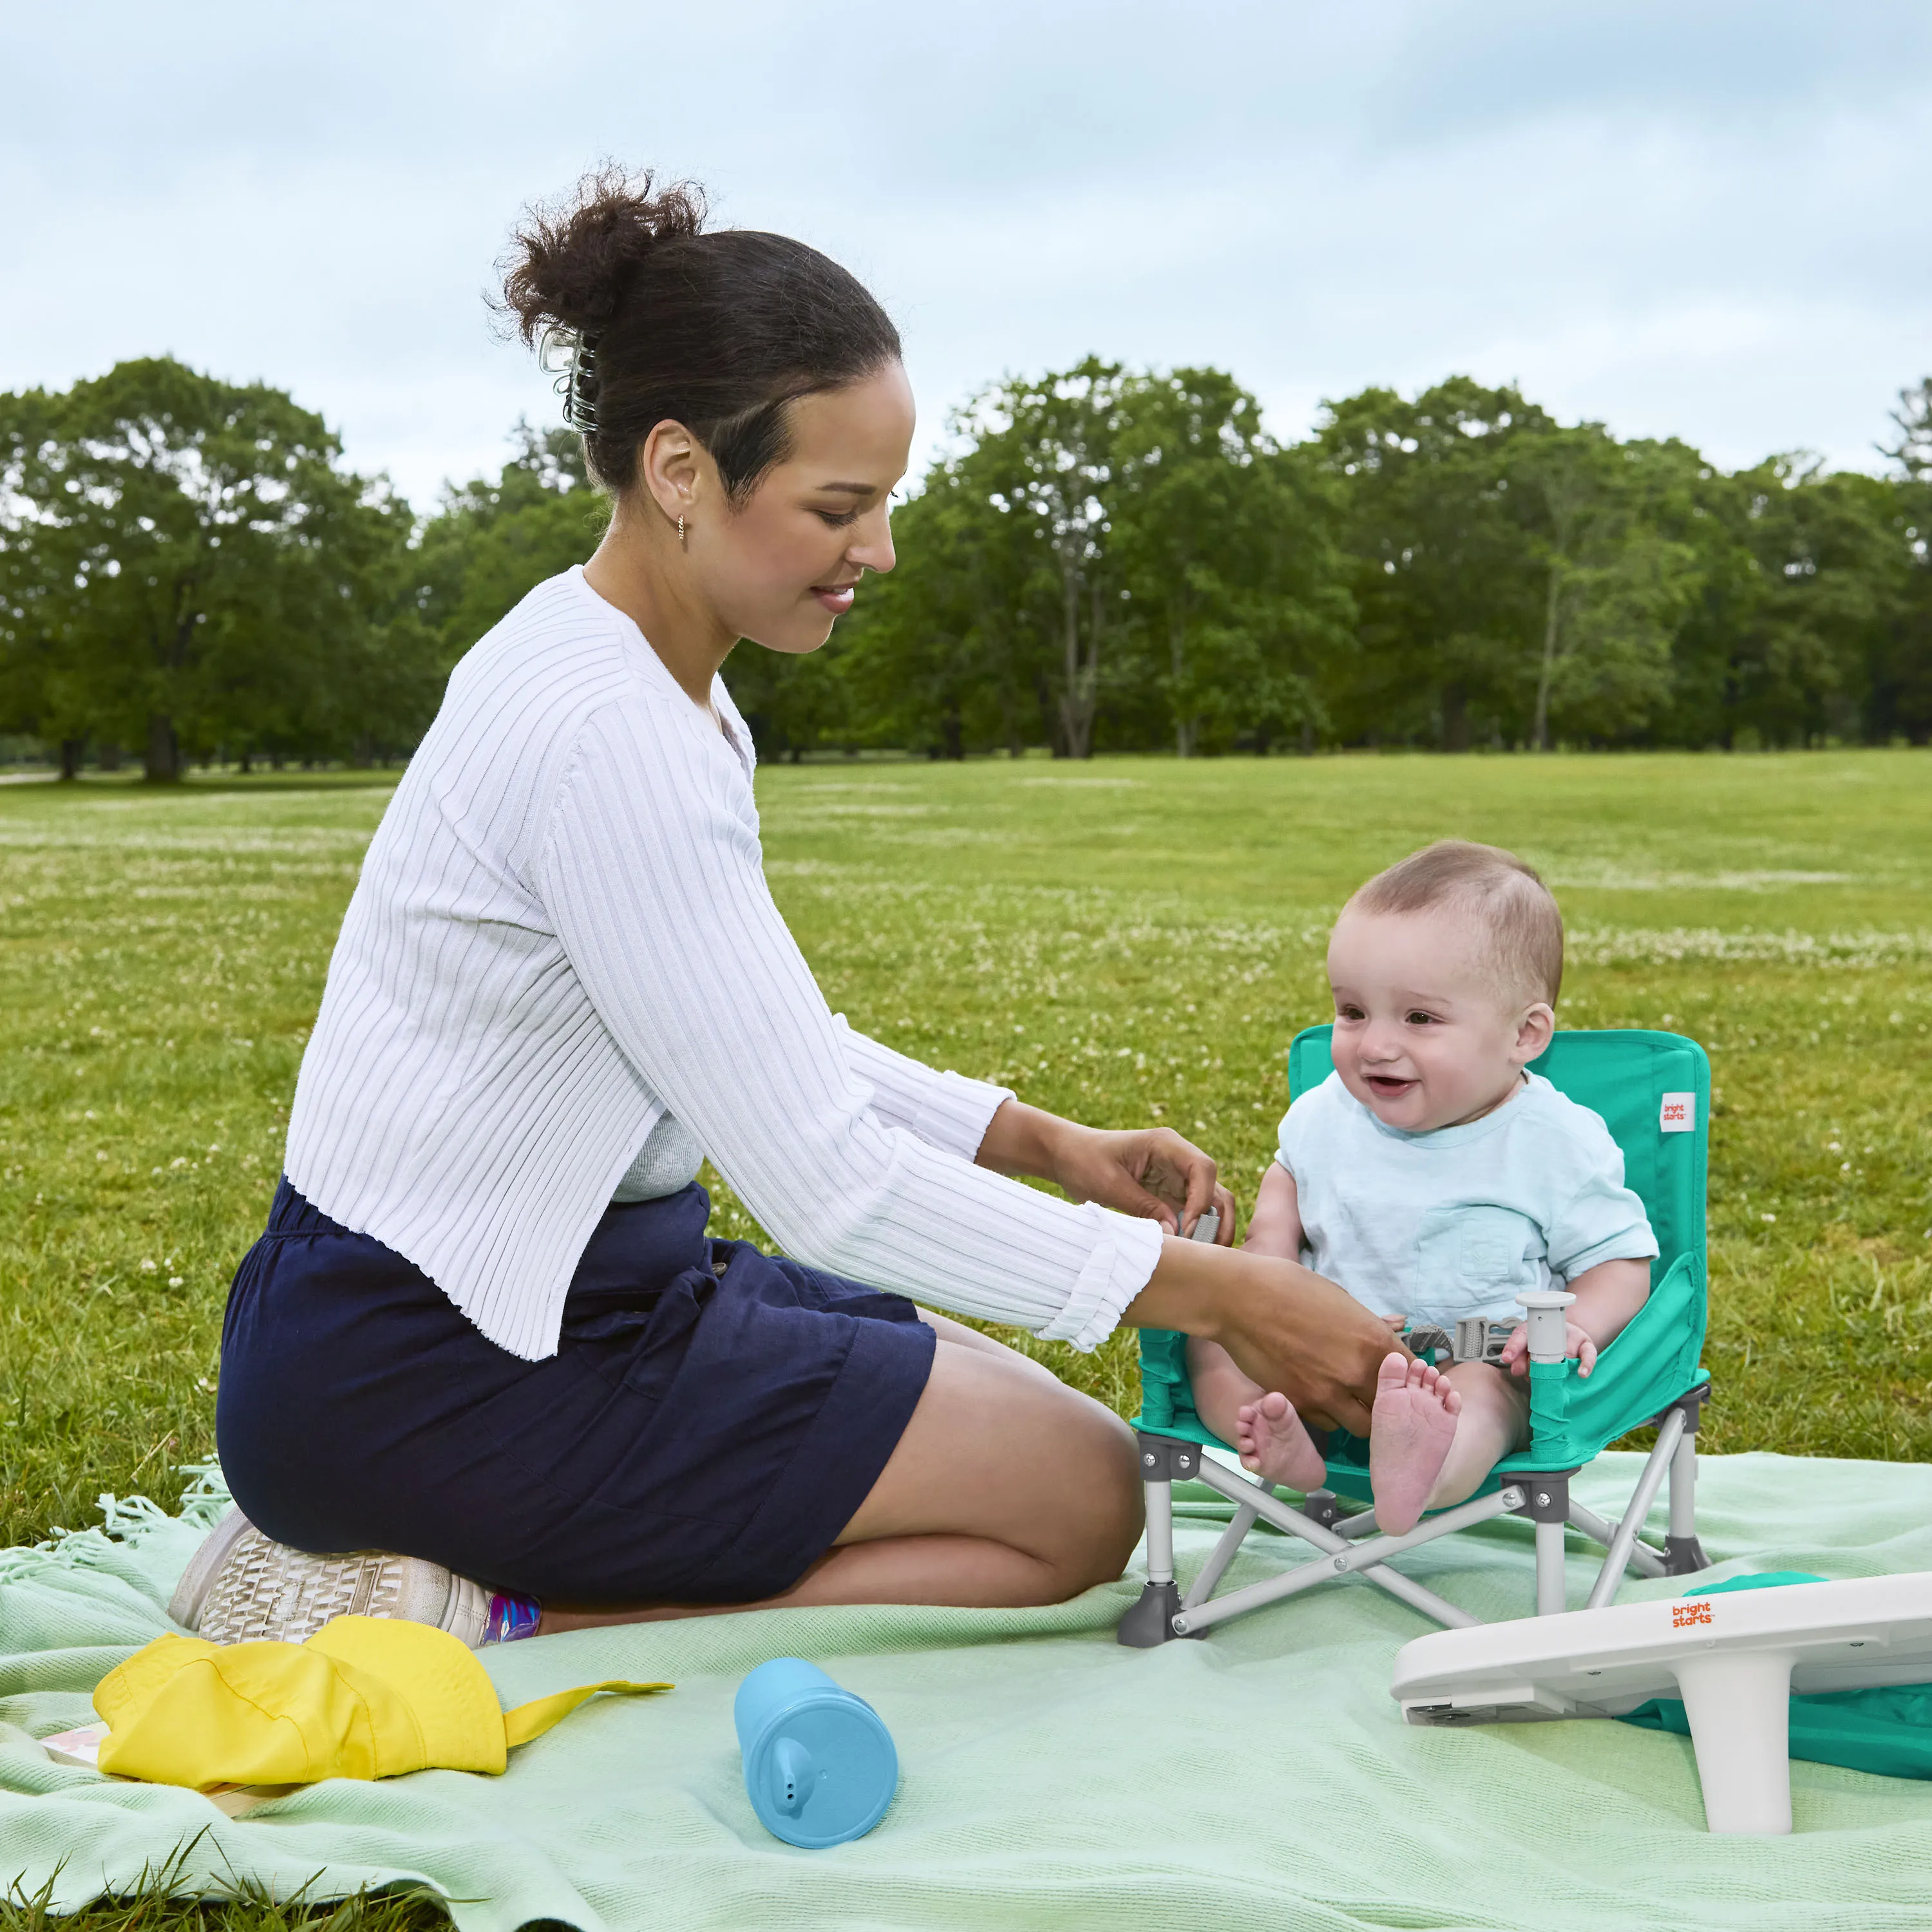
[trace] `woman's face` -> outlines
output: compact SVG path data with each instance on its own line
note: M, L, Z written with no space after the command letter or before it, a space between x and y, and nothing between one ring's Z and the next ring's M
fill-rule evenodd
M790 452L764 476L743 506L694 518L688 536L688 555L720 621L733 633L777 651L808 653L826 642L836 619L850 608L863 571L890 571L896 560L889 528L890 494L906 472L915 419L914 399L902 365L896 360L860 382L803 398L790 406Z

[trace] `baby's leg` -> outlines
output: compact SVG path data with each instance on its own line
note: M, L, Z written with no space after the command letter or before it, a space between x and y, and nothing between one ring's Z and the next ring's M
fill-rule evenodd
M1528 1382L1483 1362L1469 1361L1454 1364L1443 1378L1462 1398L1454 1442L1430 1491L1425 1508L1433 1510L1464 1501L1477 1490L1498 1462L1515 1451L1526 1438L1528 1408Z
M1319 1486L1326 1474L1322 1456L1284 1395L1264 1390L1240 1369L1221 1346L1199 1337L1190 1337L1187 1349L1188 1370L1196 1410L1206 1426L1238 1451L1244 1466L1268 1479L1304 1491Z

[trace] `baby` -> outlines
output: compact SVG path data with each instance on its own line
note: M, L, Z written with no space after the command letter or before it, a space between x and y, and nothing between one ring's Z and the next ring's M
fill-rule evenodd
M1348 902L1333 931L1327 960L1335 1009L1330 1078L1295 1100L1280 1125L1278 1154L1262 1183L1245 1246L1309 1264L1402 1330L1408 1318L1449 1328L1464 1316L1521 1321L1518 1292L1568 1287L1568 1348L1582 1376L1646 1301L1658 1245L1639 1198L1624 1185L1623 1158L1601 1118L1526 1070L1551 1041L1563 960L1563 924L1555 901L1532 868L1500 849L1451 840L1418 852L1367 882ZM1369 1447L1378 1526L1394 1534L1473 1493L1498 1461L1525 1444L1528 1408L1526 1331L1518 1324L1498 1366L1468 1360L1442 1371L1392 1351L1380 1369ZM1324 1456L1284 1396L1252 1382L1219 1345L1197 1338L1189 1342L1188 1366L1198 1414L1255 1472L1304 1492L1324 1482Z

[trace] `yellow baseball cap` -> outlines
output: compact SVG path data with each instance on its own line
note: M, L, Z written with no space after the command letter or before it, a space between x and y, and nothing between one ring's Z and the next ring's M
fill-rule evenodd
M428 1625L391 1618L335 1618L302 1644L265 1641L224 1646L172 1634L155 1640L108 1675L94 1692L94 1709L110 1728L98 1760L102 1772L201 1790L216 1786L304 1784L334 1777L371 1780L432 1767L502 1774L509 1748L542 1734L575 1707L598 1692L641 1693L668 1690L671 1684L611 1680L560 1692L503 1712L490 1678L472 1652L452 1634Z

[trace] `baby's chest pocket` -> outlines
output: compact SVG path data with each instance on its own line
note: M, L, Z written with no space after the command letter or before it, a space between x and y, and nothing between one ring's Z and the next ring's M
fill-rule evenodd
M1528 1218L1509 1210L1492 1206L1467 1206L1434 1210L1424 1217L1418 1232L1418 1261L1423 1282L1455 1286L1480 1296L1535 1284L1540 1243Z

